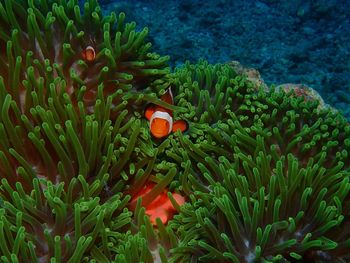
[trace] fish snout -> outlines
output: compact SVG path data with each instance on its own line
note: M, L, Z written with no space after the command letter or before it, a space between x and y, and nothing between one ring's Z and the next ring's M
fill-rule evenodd
M154 112L150 119L150 130L153 136L157 138L161 138L166 136L169 135L172 130L173 126L173 120L169 113L160 111L155 111L157 112Z

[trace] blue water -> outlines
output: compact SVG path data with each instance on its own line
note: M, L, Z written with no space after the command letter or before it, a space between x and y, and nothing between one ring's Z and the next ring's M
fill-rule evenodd
M170 1L163 0L149 1L104 1L100 2L105 12L113 11L117 12L122 11L126 13L129 21L133 20L137 22L140 28L148 25L150 30L149 39L153 44L155 51L163 55L170 55L172 66L180 65L187 60L195 63L199 58L203 58L212 63L222 63L233 60L237 60L247 66L258 69L266 83L270 84L293 83L304 83L320 92L326 101L342 111L350 120L350 1L343 0L285 1L264 0L259 1L247 0L210 0L206 1L198 0Z

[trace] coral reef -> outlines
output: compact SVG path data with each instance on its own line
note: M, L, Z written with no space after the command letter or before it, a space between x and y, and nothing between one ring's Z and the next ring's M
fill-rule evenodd
M181 65L188 59L193 63L202 57L212 63L223 63L234 60L238 60L244 64L259 70L268 85L275 83L302 83L317 90L327 103L343 111L345 116L350 119L349 95L350 79L348 58L350 53L350 28L349 24L350 2L338 0L277 1L273 0L254 0L238 1L226 0L208 1L190 0L168 1L160 0L146 1L140 0L118 1L123 3L123 8L117 8L107 0L101 0L103 10L125 10L139 25L147 25L150 29L150 38L159 52L163 52L170 55L172 65Z
M82 12L76 0L17 1L0 0L0 179L0 260L4 262L214 262L348 262L350 258L350 193L349 173L350 126L341 114L326 107L320 107L320 98L296 88L286 93L287 88L269 88L254 81L232 64L187 63L171 73L167 63L169 57L150 52L151 44L145 42L147 29L137 30L134 22L124 23L124 13L104 16L96 0L85 1ZM187 120L190 128L184 133L177 131L162 139L152 138L144 111L150 103L172 111L174 120ZM174 95L174 106L159 99L170 86Z

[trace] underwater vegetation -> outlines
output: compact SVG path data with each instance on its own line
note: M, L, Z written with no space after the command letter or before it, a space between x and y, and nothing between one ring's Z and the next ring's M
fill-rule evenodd
M148 28L138 31L134 22L124 23L124 13L104 16L96 0L85 1L82 11L76 0L0 0L0 7L0 237L0 261L5 262L287 262L350 262L350 189L349 176L350 126L342 115L327 107L319 107L320 100L307 98L299 91L257 87L243 74L238 74L230 64L187 63L171 72L168 63L169 57L155 54L146 40ZM160 139L152 136L145 111L150 104L171 111L174 121L186 121L188 129L183 132L177 130ZM174 98L174 105L160 99L170 89Z

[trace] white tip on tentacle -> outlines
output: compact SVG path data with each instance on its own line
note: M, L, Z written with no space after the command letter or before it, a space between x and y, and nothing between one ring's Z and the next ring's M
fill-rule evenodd
M159 118L159 119L163 119L167 121L168 121L169 125L169 129L168 133L170 133L172 131L173 123L173 119L170 115L169 113L160 111L157 111L153 113L150 119L150 127L154 119Z

